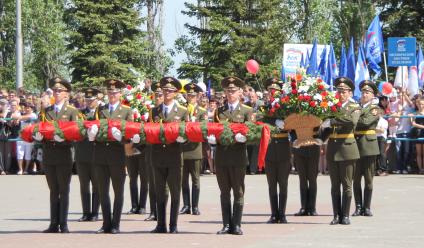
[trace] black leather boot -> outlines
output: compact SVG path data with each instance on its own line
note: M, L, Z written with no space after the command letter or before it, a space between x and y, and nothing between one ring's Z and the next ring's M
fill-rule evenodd
M137 214L138 208L139 208L138 203L138 188L136 187L130 187L130 191L131 205L131 209L126 213L129 214Z
M79 219L78 218L78 222L83 222L90 221L90 214L91 206L90 202L91 200L90 193L83 193L82 195L81 193L82 208L83 212L83 216Z
M336 194L332 192L332 197L333 215L333 219L330 223L330 225L335 225L340 223L341 217L341 198L339 194Z
M92 208L91 212L90 221L98 221L99 209L99 197L97 193L92 193Z
M286 193L280 193L279 196L279 202L278 213L279 223L281 223L286 224L287 222L286 216L285 212L286 213L287 195Z
M182 189L183 203L184 204L183 206L179 213L182 214L191 214L191 212L190 207L191 209L190 202L190 193L189 188L184 188Z
M316 201L317 191L316 187L313 189L310 188L309 187L307 197L308 195L307 202L307 211L309 216L317 216L318 214L316 211Z
M177 224L178 220L178 216L179 200L177 201L172 201L171 204L170 218L169 233L173 233L174 234L178 233Z
M200 212L198 207L199 201L200 189L192 187L192 214L195 215L200 215Z
M370 217L373 216L373 215L370 209L371 202L372 196L372 190L365 189L364 192L364 206L363 215L366 216Z
M243 231L241 229L241 222L243 211L243 205L241 204L234 203L233 208L233 213L232 220L233 226L232 231L231 233L235 235L243 235Z
M157 206L157 225L155 229L150 232L153 233L167 233L166 220L166 202L162 203L158 203Z
M362 200L362 190L360 187L358 190L357 186L355 189L354 187L354 191L355 207L355 212L351 214L353 215L351 216L361 216L363 214L363 210L362 205L363 207Z
M48 228L44 230L43 229L43 233L58 233L59 231L59 205L60 205L58 201L52 201L51 199L50 204L50 224Z
M219 231L218 230L217 234L230 234L231 232L231 203L229 202L224 202L221 196L221 208L223 224L223 228Z
M60 232L63 233L69 233L69 231L67 223L68 218L69 200L69 195L67 194L62 195L60 196L59 215L59 220Z
M307 189L301 189L300 192L301 207L299 211L293 215L298 216L307 216L308 214L306 207L307 201L307 197L308 192Z
M270 199L271 215L270 219L266 222L270 224L278 223L279 219L278 212L278 195L271 195L270 193L269 197Z
M342 216L343 216L341 220L340 219L340 224L345 225L350 225L350 218L349 220L350 209L351 199L352 197L345 194L343 194L342 201Z

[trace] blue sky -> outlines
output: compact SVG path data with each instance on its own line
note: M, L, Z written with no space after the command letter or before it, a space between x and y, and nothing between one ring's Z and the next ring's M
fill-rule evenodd
M165 49L172 49L174 46L174 41L180 36L187 33L187 31L184 27L184 23L190 23L194 24L198 21L194 18L190 18L187 16L182 14L181 12L184 8L184 2L196 3L196 0L164 0L164 23L162 36L165 44ZM178 54L172 58L174 62L174 66L171 69L169 74L172 76L177 76L176 70L184 59L186 57L182 54Z

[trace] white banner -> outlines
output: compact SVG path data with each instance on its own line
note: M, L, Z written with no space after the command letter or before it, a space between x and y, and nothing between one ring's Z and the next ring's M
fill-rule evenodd
M296 70L300 65L301 59L303 53L304 61L306 61L307 52L311 53L313 44L284 44L283 53L283 63L284 71L286 76L294 76ZM330 47L329 45L317 45L317 69L321 59L321 54L325 46L326 48L326 60L327 60Z

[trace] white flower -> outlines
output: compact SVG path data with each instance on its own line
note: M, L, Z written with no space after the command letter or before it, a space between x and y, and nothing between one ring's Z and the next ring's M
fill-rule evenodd
M152 101L150 100L148 100L144 102L145 104L146 105L152 106L150 105L152 105Z
M313 97L314 100L322 101L322 97L321 94L315 94Z
M273 108L274 106L279 100L278 97L277 99L273 99L275 100L271 103L271 105Z
M304 93L308 91L310 87L306 85L301 85L303 86L299 86L299 92Z
M333 106L335 104L331 101L329 101L328 104L329 107Z
M143 115L145 120L148 120L149 116L149 112L147 112Z
M131 94L127 96L127 100L130 101L132 101L134 97L133 96L132 94Z

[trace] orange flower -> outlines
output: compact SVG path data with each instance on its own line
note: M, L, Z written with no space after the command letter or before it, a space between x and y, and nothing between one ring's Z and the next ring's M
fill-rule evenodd
M303 77L302 76L301 74L296 74L296 77L295 78L297 82L301 81Z
M328 102L324 101L322 103L321 101L320 107L325 108L329 107L328 106Z

